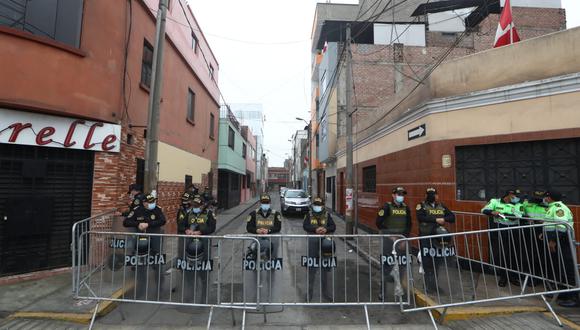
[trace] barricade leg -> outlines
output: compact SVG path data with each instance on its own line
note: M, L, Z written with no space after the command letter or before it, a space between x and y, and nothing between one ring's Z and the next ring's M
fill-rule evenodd
M550 304L546 299L544 295L541 295L541 297L543 301L557 322L560 327L563 327L563 325L560 319L555 312Z
M100 303L101 302L97 303L93 312L90 324L89 325L89 330L91 330L93 327L95 321L99 306L100 306Z
M430 317L430 319L434 328L434 329L438 330L438 327L434 317L431 310L429 310L427 311Z
M367 330L371 330L369 317L367 305L365 303L364 308L365 316L367 328Z

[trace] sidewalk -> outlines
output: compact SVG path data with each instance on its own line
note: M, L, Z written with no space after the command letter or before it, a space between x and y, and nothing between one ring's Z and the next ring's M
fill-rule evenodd
M476 323L482 323L478 329L486 329L495 327L510 328L516 325L528 329L549 329L556 324L551 315L544 304L536 298L527 299L513 299L499 302L495 304L482 304L459 307L449 308L446 314L446 318L453 329L469 329ZM567 329L580 329L580 308L564 308L555 304L551 304L555 311L561 319ZM361 247L357 252L366 260L371 260L373 267L380 269L380 245L378 240L373 240L369 250L368 246ZM346 230L345 220L340 214L332 213L336 226L336 233L344 234ZM421 293L415 292L415 300L418 305L426 306L435 303L430 299ZM355 241L345 241L353 250L357 250ZM434 317L440 317L443 311L434 310ZM359 228L358 234L372 234L363 229ZM415 284L421 284L419 278ZM485 322L478 321L484 317ZM416 273L413 277L421 277ZM554 329L561 328L556 325ZM524 323L530 326L524 327Z
M76 300L72 298L71 280L71 271L67 272L32 280L0 285L0 321L4 316L8 319L19 318L47 319L81 323L89 323L96 305L95 301ZM225 228L228 224L254 207L258 201L258 198L253 198L248 201L235 207L218 213L216 233ZM99 307L98 316L104 316L116 307L114 303L104 302ZM119 296L123 292L116 292Z

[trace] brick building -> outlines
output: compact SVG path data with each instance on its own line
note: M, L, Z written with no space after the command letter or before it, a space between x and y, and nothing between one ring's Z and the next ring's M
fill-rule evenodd
M290 187L290 172L288 168L282 167L268 167L268 185L270 192L278 192L281 187Z
M68 266L70 262L70 229L74 222L109 209L126 206L128 184L143 181L144 153L156 16L158 0L106 1L79 1L28 2L26 7L16 0L0 9L0 216L5 221L0 221L0 276ZM192 12L184 0L173 0L168 11L159 138L159 203L168 218L167 233L175 230L175 215L180 195L187 183L207 184L217 190L217 126L219 115L217 79L219 66Z
M317 127L313 132L313 141L317 142L317 158L313 157L313 168L324 169L318 180L318 191L325 191L327 207L338 211L344 204L342 188L344 180L337 164L338 154L344 153L345 145L346 81L344 66L344 46L346 24L351 23L353 40L352 49L352 73L354 89L353 101L355 112L353 116L354 131L356 132L358 122L369 120L375 114L389 111L388 107L405 96L404 92L416 86L437 61L446 54L445 59L450 60L482 52L492 48L501 8L498 3L485 9L489 11L480 16L477 8L460 8L462 1L457 1L458 8L453 10L436 10L430 7L428 2L421 0L409 0L378 16L377 12L388 6L389 1L380 1L376 7L368 8L372 4L354 5L325 3L317 5L313 29L312 58L312 113L316 114ZM565 12L560 1L519 0L512 2L515 24L523 40L563 30L566 26ZM374 17L371 23L366 20L370 17ZM466 28L469 21L472 25Z

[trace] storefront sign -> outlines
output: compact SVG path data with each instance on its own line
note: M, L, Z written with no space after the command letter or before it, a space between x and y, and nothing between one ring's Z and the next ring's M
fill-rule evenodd
M120 152L121 125L118 125L42 114L19 111L0 109L0 143L76 149L96 151Z

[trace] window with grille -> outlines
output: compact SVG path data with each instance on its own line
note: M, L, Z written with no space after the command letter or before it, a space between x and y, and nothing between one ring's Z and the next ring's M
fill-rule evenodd
M230 127L229 126L228 135L228 145L233 151L235 148L235 134L234 130Z
M376 192L376 166L371 166L363 168L363 192Z
M457 187L456 196L457 200L469 200L484 201L497 197L501 197L507 189L518 188L527 195L536 190L556 190L562 192L564 203L580 204L580 138L565 139L509 143L456 147L456 181Z
M187 107L187 119L192 123L196 122L195 121L195 94L193 90L189 88L188 90Z
M145 40L143 47L142 63L141 74L141 83L147 87L150 88L152 74L153 54L154 49L152 45Z

